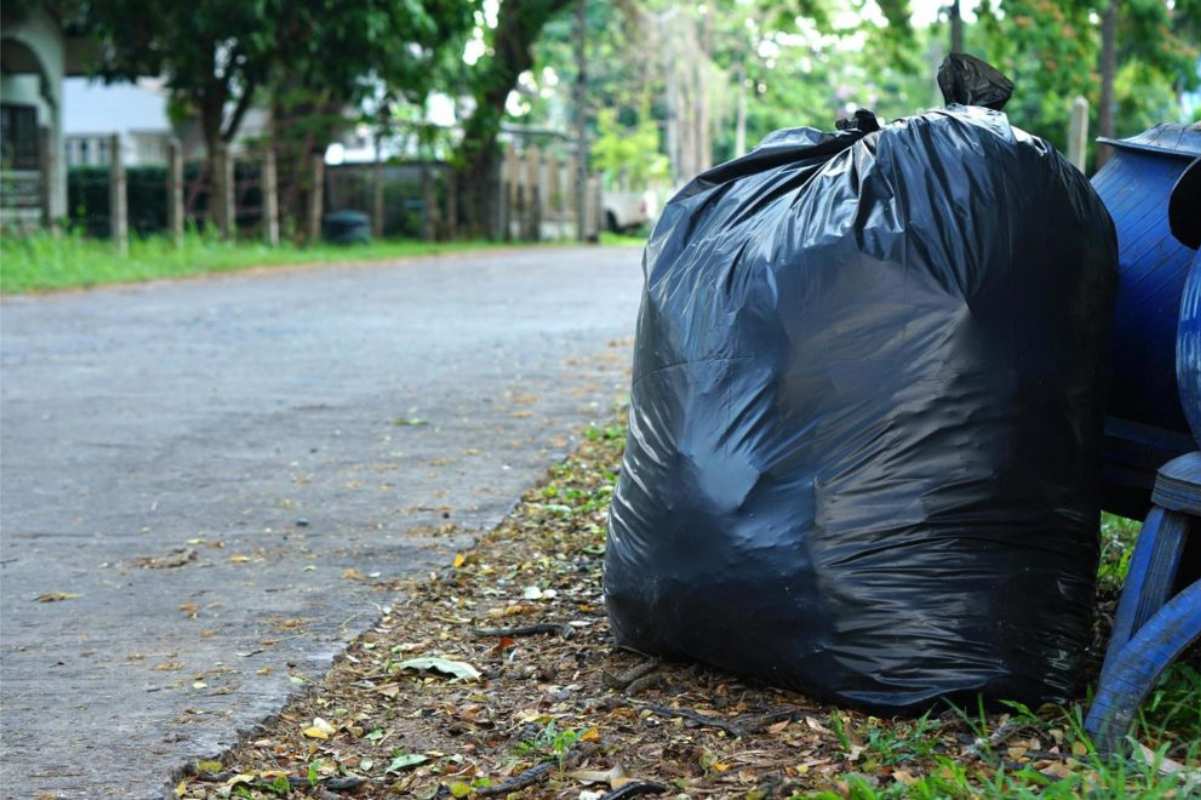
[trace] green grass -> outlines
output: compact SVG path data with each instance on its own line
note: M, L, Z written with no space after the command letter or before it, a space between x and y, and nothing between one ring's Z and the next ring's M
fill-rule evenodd
M87 238L77 233L66 233L57 237L44 232L25 236L0 235L0 294L14 294L220 273L256 267L336 262L383 260L502 246L498 243L477 240L446 242L430 242L410 240L384 240L362 245L343 246L324 244L304 248L286 242L274 248L252 241L225 242L215 237L192 232L185 236L182 246L176 249L166 237L131 238L128 256L119 255L109 241Z
M602 231L600 237L600 244L610 246L633 246L644 247L647 241L647 235L638 233L633 234L627 233L616 233L609 231Z
M1098 755L1081 722L1091 696L1067 707L1047 706L1034 711L1014 703L1007 717L958 709L954 714L908 720L856 719L833 711L829 724L844 751L856 753L858 769L836 776L837 791L793 795L824 800L932 800L944 798L1172 798L1201 797L1201 653L1194 647L1167 671L1141 706L1131 737L1154 752L1149 759L1137 751L1127 757ZM1119 594L1140 525L1137 521L1105 514L1100 528L1101 557L1098 569L1098 599L1109 610ZM1016 763L1008 745L1037 738L1041 747L1072 755L1068 772L1061 775L1039 771L1036 762ZM1006 720L1017 732L997 748L983 747L979 759L963 759L964 741L986 740ZM1163 774L1160 767L1165 758L1186 766L1186 773ZM911 776L906 781L879 779L881 771L903 769Z

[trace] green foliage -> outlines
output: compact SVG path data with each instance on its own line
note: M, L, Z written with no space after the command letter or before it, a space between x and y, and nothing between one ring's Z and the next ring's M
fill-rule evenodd
M496 246L484 241L429 242L409 240L384 240L362 245L346 246L322 244L304 248L285 243L273 248L254 241L245 242L223 241L214 234L188 232L181 247L175 248L166 237L131 237L128 256L120 256L109 241L87 238L76 230L57 236L45 233L28 236L5 235L0 238L0 295L190 276L265 266L356 260L383 260Z
M1100 535L1100 555L1097 578L1098 592L1103 596L1116 597L1120 590L1126 575L1131 554L1141 525L1138 521L1110 514L1103 513Z
M359 0L351 4L337 0L280 0L275 59L290 83L352 101L375 89L380 82L394 95L420 101L433 86L436 65L447 45L461 46L461 38L472 26L478 0Z
M276 0L199 0L189 5L186 13L167 13L151 0L81 0L83 25L101 41L96 72L106 80L131 80L148 75L164 75L171 90L199 115L207 140L231 140L257 91L267 80L273 64L279 9ZM232 111L226 115L226 103L232 103Z
M470 90L475 103L475 109L464 125L464 136L456 160L479 178L496 156L496 140L510 92L516 87L519 76L534 65L532 49L547 22L568 5L568 0L500 0L496 26L486 31L487 51L472 68L469 79Z
M1064 149L1070 103L1077 94L1089 98L1093 116L1091 129L1096 131L1100 86L1098 65L1100 56L1099 14L1108 4L1108 0L983 0L978 10L978 31L969 31L969 41L979 47L979 53L1015 80L1016 90L1006 110L1013 122ZM1201 4L1194 0L1173 5L1165 0L1128 0L1120 4L1117 44L1118 71L1115 83L1117 137L1129 136L1159 121L1180 121L1179 91L1197 87L1198 31L1201 24Z
M271 84L348 104L385 85L386 91L398 97L423 98L432 86L433 67L447 46L459 40L472 23L477 0L364 0L350 4L332 0L197 0L184 9L165 10L150 0L77 0L83 25L101 41L96 72L107 80L129 80L148 75L163 75L175 96L176 109L198 114L208 142L231 141L258 92Z
M514 750L518 755L538 757L542 760L556 761L561 767L569 750L576 744L583 732L582 730L559 730L554 721L547 723L545 727L536 737L523 740L516 745Z
M671 171L667 156L660 152L660 137L658 123L651 115L649 103L644 103L635 124L627 127L619 122L617 109L607 108L597 112L597 138L592 145L591 155L593 167L602 172L611 185L617 184L619 177L623 179L621 188L640 189L667 179Z
M932 77L947 48L948 28L944 19L924 28L913 25L907 0L869 4L856 0L710 0L704 7L665 0L639 0L617 4L589 3L589 97L594 109L595 164L609 174L625 158L645 161L653 140L646 135L634 157L630 141L651 118L660 130L667 128L669 113L661 42L655 39L658 21L672 15L694 15L705 55L719 71L719 83L711 85L714 161L726 160L735 154L735 109L739 92L746 91L746 141L752 146L773 130L804 125L830 129L837 118L859 107L874 109L880 117L895 118L941 104ZM1109 0L982 0L965 26L965 49L994 63L1016 81L1016 90L1007 110L1013 123L1065 149L1069 110L1074 97L1081 94L1091 101L1094 133L1099 95L1100 12ZM1201 0L1123 0L1118 34L1117 134L1124 137L1157 122L1180 118L1180 92L1197 86L1198 43L1201 39ZM562 124L575 71L570 19L565 14L547 24L530 71L538 91L526 99L522 121L529 124ZM657 154L666 148L662 134L654 145Z

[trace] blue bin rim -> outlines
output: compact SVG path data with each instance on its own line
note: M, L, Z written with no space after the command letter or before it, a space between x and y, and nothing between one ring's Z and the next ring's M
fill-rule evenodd
M1191 160L1201 156L1201 123L1182 124L1176 123L1161 123L1134 136L1124 139L1114 139L1106 137L1098 137L1096 141L1120 148L1166 155Z

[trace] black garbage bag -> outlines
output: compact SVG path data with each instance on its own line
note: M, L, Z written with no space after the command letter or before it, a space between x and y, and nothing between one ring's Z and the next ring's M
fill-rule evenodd
M1103 363L1116 278L1116 244L1112 221L1085 178L1046 142L1011 126L1000 110L954 104L881 126L863 114L834 134L799 128L773 134L750 154L698 176L669 202L644 252L645 285L637 329L627 448L611 511L605 578L607 610L618 642L648 654L693 659L829 700L895 712L921 710L939 698L1010 698L1033 704L1069 697L1080 655L1089 639L1098 542L1098 473L1103 401ZM951 89L972 81L948 76Z

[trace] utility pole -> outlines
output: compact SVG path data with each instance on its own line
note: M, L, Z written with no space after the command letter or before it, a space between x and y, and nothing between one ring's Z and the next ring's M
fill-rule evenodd
M589 149L587 129L587 63L586 58L587 0L576 0L576 45L577 79L575 89L576 122L577 130L577 149L575 191L577 240L583 242L587 240L588 234L587 213L587 190L589 163Z
M960 0L952 0L949 10L950 22L950 36L951 38L950 49L952 53L959 53L964 52L964 36L963 23L960 6Z
M1099 68L1101 85L1098 112L1098 132L1101 137L1112 138L1114 134L1114 84L1116 72L1117 50L1117 29L1119 6L1119 0L1110 0L1102 16L1101 35L1101 50L1099 58ZM1111 148L1105 144L1098 144L1096 155L1096 166L1099 170L1111 155Z
M735 144L735 157L740 157L746 154L747 150L746 137L747 109L747 79L745 68L740 64L736 71L737 93Z

